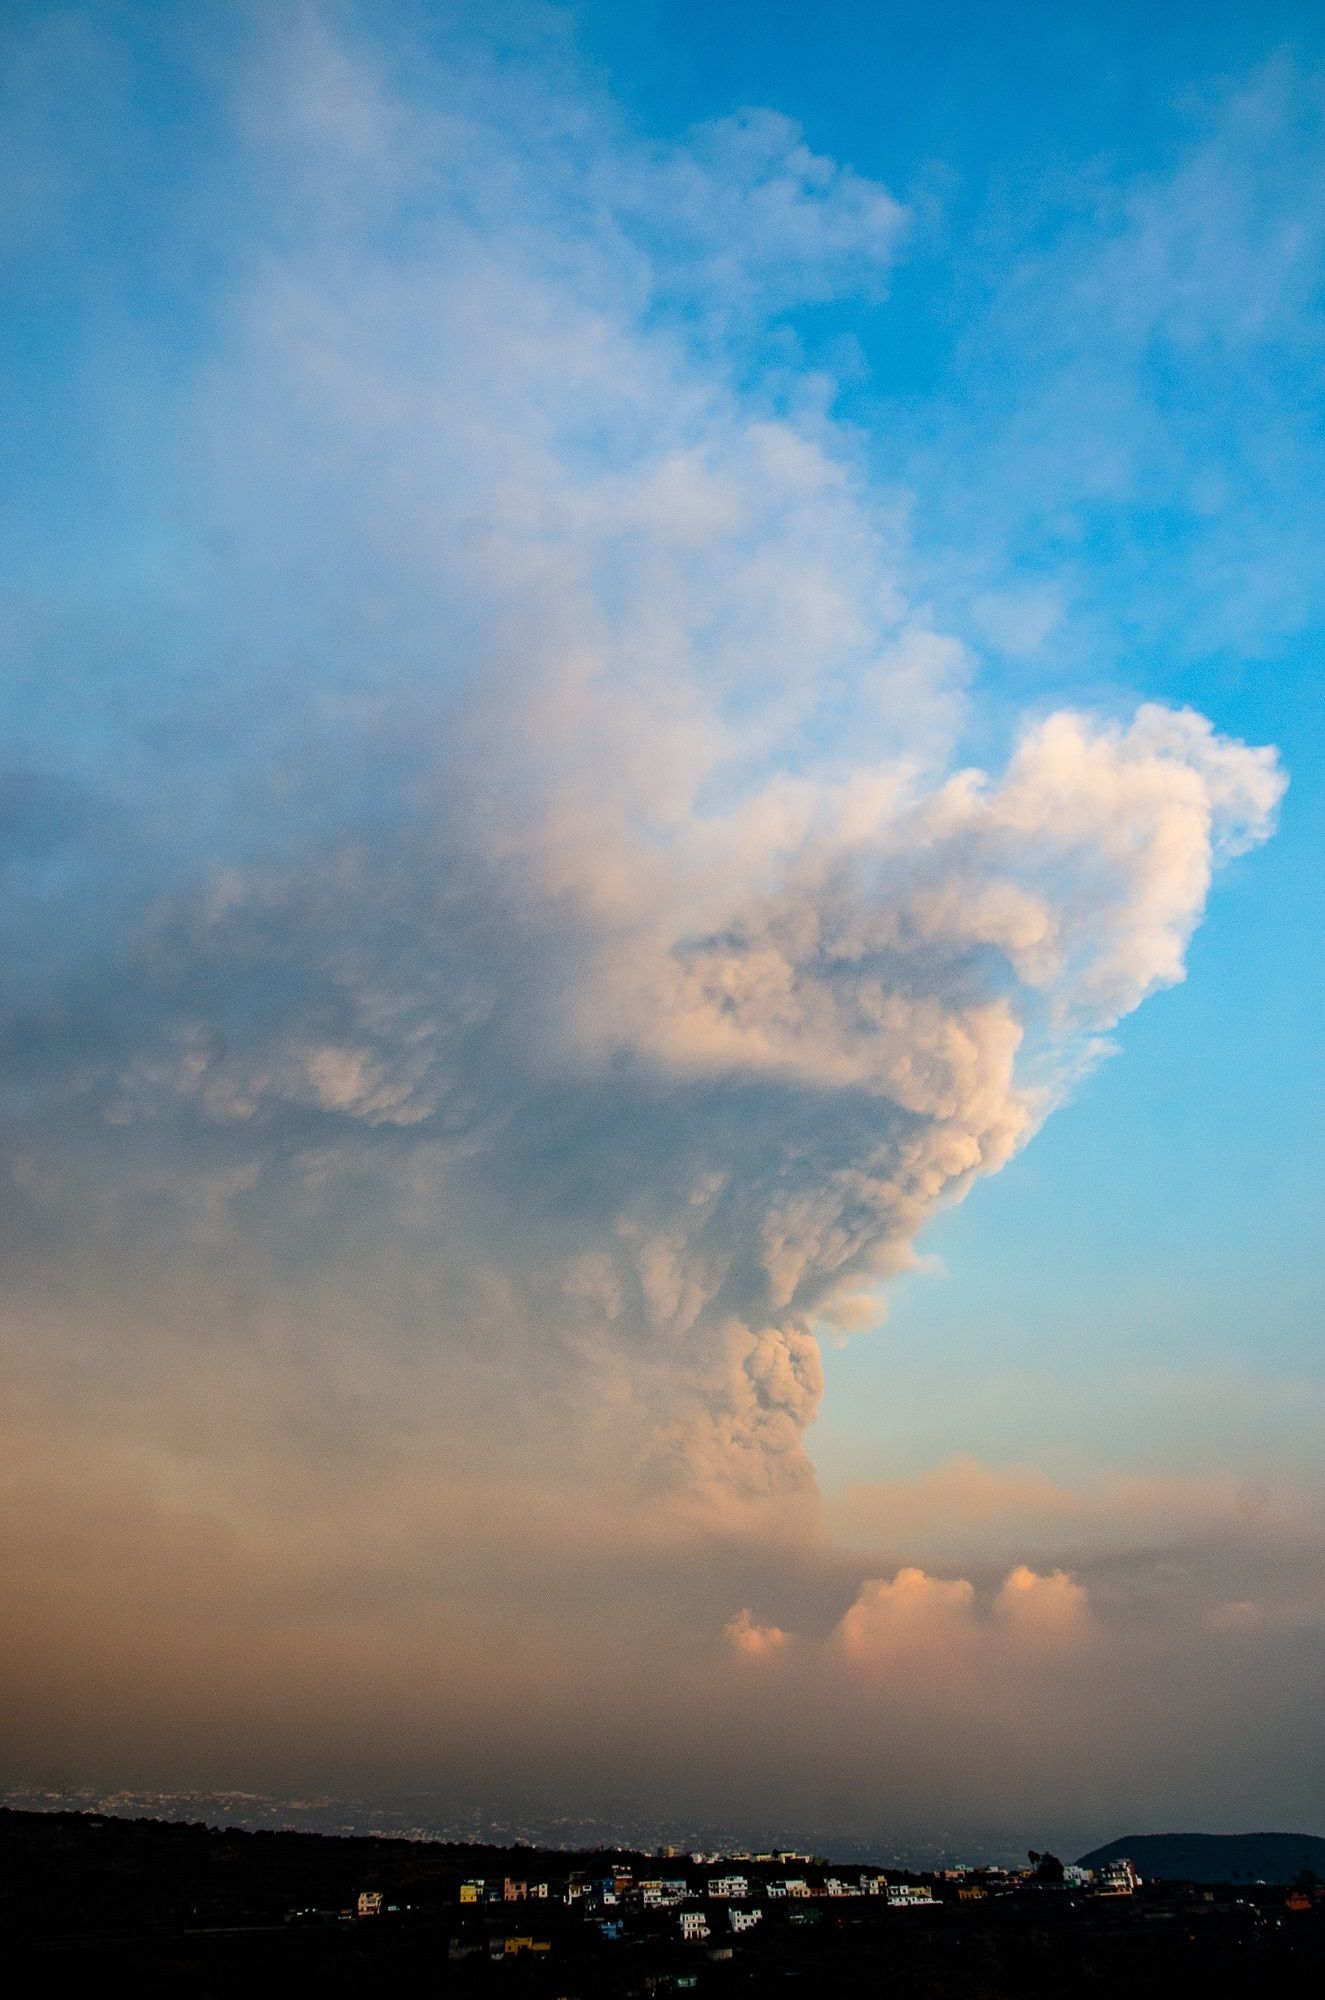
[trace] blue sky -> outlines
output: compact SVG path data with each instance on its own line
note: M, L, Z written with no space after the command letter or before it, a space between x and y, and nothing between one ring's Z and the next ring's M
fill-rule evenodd
M403 1744L445 1783L522 1768L578 1789L661 1786L678 1811L716 1810L714 1784L790 1834L851 1785L859 1731L878 1731L877 1781L913 1821L1008 1798L1007 1763L950 1728L977 1683L1013 1746L1052 1701L1062 1730L1018 1760L1014 1802L1067 1841L1116 1831L1080 1811L1302 1820L1325 1744L1300 1745L1325 1599L1320 1350L1321 633L1325 630L1325 49L1312 9L1235 7L441 6L17 6L4 29L3 612L0 876L15 944L4 973L3 1357L13 1405L10 1570L31 1636L10 1687L16 1777L46 1744L118 1779L329 1780L317 1744L371 1707L354 1781L386 1787ZM1211 1774L1157 1689L1156 1659L1210 1727L1230 1719L1261 1757ZM153 1679L232 1691L224 1726L150 1713ZM85 1627L103 1635L97 1689L57 1666ZM682 1712L699 1748L673 1770L667 1745Z

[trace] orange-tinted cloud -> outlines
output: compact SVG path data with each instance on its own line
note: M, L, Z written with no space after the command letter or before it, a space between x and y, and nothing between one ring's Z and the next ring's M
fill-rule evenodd
M1037 1645L1053 1645L1080 1639L1088 1631L1091 1618L1088 1591L1061 1569L1044 1576L1023 1565L1014 1569L1004 1581L993 1604L993 1618L1013 1632Z
M724 1636L731 1647L742 1656L753 1659L765 1659L782 1651L790 1641L790 1634L775 1625L768 1625L757 1622L749 1608L743 1608L724 1626Z
M992 1602L982 1609L971 1581L934 1577L918 1567L902 1567L893 1579L868 1579L836 1629L836 1642L848 1660L868 1666L884 1665L903 1657L923 1656L939 1671L974 1652L991 1659L1009 1646L1032 1653L1084 1635L1090 1624L1088 1591L1061 1570L1044 1576L1021 1564L1006 1577Z
M848 1659L872 1666L900 1652L940 1650L953 1643L963 1643L969 1631L975 1602L973 1586L965 1580L948 1581L927 1575L922 1569L911 1567L900 1569L893 1580L871 1579L862 1584L859 1594L837 1628L838 1641Z

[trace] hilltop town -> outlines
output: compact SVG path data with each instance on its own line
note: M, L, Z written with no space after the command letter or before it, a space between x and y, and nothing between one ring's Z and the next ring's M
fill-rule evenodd
M1126 1855L1091 1869L1032 1851L1021 1868L959 1864L925 1872L844 1866L806 1853L566 1853L116 1819L103 1814L0 1811L0 1944L36 1990L137 1994L274 1990L276 1983L332 1993L375 1992L387 1978L445 1994L538 1992L562 2000L603 1996L785 1992L790 1980L806 1991L875 1992L885 1977L899 1995L1049 2000L1069 1991L1160 1996L1195 1975L1210 1995L1318 1994L1325 1976L1325 1892L1312 1880L1219 1886L1144 1881Z

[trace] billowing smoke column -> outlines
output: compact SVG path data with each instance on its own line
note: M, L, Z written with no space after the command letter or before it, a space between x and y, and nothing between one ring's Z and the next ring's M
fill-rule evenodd
M163 455L150 474L195 535L192 595L163 613L147 666L135 646L142 606L107 603L111 661L93 677L74 643L50 671L84 706L96 758L65 775L60 699L6 819L16 852L45 854L10 971L15 997L13 1239L33 1269L58 1244L149 1296L158 1264L196 1271L194 1338L316 1342L307 1288L340 1301L368 1376L456 1358L447 1421L711 1498L794 1490L810 1477L801 1441L821 1394L815 1321L868 1324L876 1282L905 1266L927 1217L1010 1159L1127 1011L1178 977L1217 861L1266 837L1282 785L1272 754L1220 739L1198 715L1146 706L1126 721L1058 712L1026 726L993 775L960 767L972 662L908 602L903 552L825 416L735 384L768 313L859 280L879 292L905 219L886 193L814 157L785 122L763 116L709 129L670 153L629 146L585 111L528 119L483 77L439 69L419 110L313 27L267 67L246 127L257 209L227 220L228 303L214 351L151 412Z
M967 771L928 788L877 764L783 793L781 776L724 815L639 834L632 788L594 787L594 830L568 829L583 778L551 805L564 774L554 746L509 828L469 804L462 772L398 811L389 835L338 829L331 850L277 868L252 863L175 908L146 951L151 1032L108 1087L114 1128L169 1119L185 1155L238 1175L232 1204L267 1254L328 1254L347 1205L357 1210L368 1267L404 1256L453 1301L498 1288L502 1338L572 1388L580 1411L607 1392L641 1459L669 1481L761 1491L806 1477L800 1442L821 1391L815 1317L859 1324L872 1282L904 1266L927 1216L1009 1159L1116 1017L1181 970L1183 943L1201 908L1214 856L1263 835L1280 787L1270 759L1216 738L1196 716L1146 708L1125 728L1060 713L1027 733L998 782ZM592 698L582 712L587 742L597 736Z

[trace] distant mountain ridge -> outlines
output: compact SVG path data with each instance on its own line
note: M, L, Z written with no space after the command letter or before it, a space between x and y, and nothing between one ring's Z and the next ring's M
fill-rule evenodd
M1079 1865L1093 1869L1113 1860L1130 1857L1142 1879L1171 1880L1210 1884L1260 1880L1269 1883L1290 1883L1308 1870L1325 1881L1325 1837L1293 1833L1261 1832L1240 1834L1183 1833L1135 1835L1117 1839L1082 1856Z

